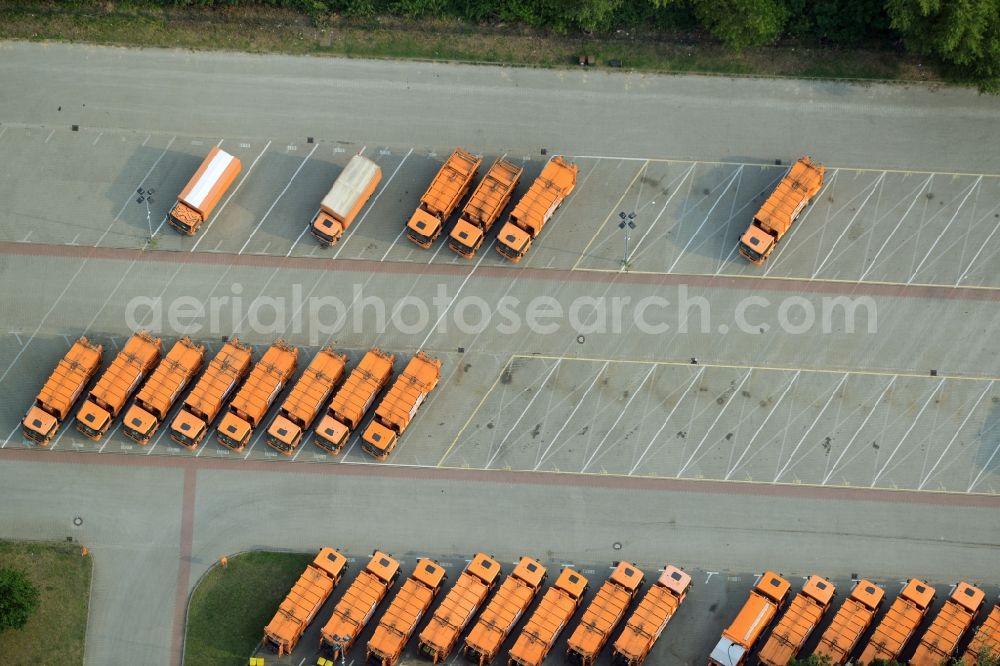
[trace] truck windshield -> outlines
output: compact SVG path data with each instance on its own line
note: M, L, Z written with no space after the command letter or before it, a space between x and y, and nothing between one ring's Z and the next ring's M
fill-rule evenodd
M219 439L226 445L234 449L238 449L241 445L241 443L234 439L226 435L219 433Z
M757 261L761 259L762 255L754 250L744 243L745 244L741 244L741 249L746 256L753 261Z
M88 435L95 437L99 436L101 433L97 430L88 426L81 422L77 420L77 427L83 432Z

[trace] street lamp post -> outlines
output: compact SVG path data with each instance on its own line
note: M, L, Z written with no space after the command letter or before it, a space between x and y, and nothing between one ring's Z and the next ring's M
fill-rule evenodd
M141 187L137 189L138 196L136 202L141 204L145 204L147 216L147 224L149 231L149 237L151 241L153 237L153 231L151 225L151 215L150 204L154 203L152 196L154 194L155 190L151 188L147 190Z
M626 270L628 266L629 250L630 231L636 228L634 221L637 213L633 212L626 213L623 211L619 213L620 222L618 226L625 232L625 242L624 253L622 263L622 270Z

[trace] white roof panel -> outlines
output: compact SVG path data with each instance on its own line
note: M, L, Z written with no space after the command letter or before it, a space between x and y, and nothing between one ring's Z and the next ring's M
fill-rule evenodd
M201 210L204 200L235 158L225 151L219 150L209 164L186 198L185 202L194 209Z
M376 176L379 168L374 162L360 155L355 155L341 173L326 196L322 200L321 205L324 210L341 219L345 218L355 206L366 188Z

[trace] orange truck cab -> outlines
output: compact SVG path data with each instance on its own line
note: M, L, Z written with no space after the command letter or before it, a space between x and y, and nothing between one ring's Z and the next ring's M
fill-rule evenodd
M927 614L936 593L935 589L925 582L915 579L911 579L889 609L885 616L876 627L860 658L862 663L868 664L877 659L890 662L896 660Z
M372 161L360 155L354 155L335 181L327 194L321 201L320 210L312 221L310 227L310 232L324 247L336 244L370 198L381 179L382 175L380 167Z
M170 438L176 443L188 449L196 448L208 431L231 393L238 387L248 374L252 363L252 348L233 337L222 348L209 364L204 373L186 397L170 426Z
M341 658L349 651L399 575L399 564L393 557L376 550L364 570L360 572L343 596L336 605L330 618L321 630L320 649L331 659Z
M738 248L741 255L757 266L762 265L779 241L791 227L801 212L822 187L825 169L822 164L814 163L809 156L804 156L794 164L754 217L753 221L741 238Z
M720 640L710 654L707 664L717 666L740 666L745 663L754 647L786 602L790 587L789 582L774 572L767 571L761 577L751 592L747 601L729 627L724 631Z
M956 587L922 637L916 651L909 661L910 666L938 666L949 663L960 642L972 625L985 600L985 595L983 591L966 582L961 582Z
M502 572L500 564L494 559L483 553L477 553L460 576L419 636L418 648L420 653L428 657L436 664L447 659L466 627L494 587Z
M449 237L448 246L453 252L470 260L481 247L491 228L508 204L522 176L524 169L499 157L481 181L464 207L460 217Z
M567 566L553 585L547 590L538 606L528 621L509 653L508 666L541 666L559 636L579 607L588 588L588 579Z
M291 654L303 634L339 582L347 566L347 559L334 549L325 546L307 567L279 607L278 611L264 629L264 645L275 651L280 656Z
M395 356L374 347L362 359L334 395L316 429L313 441L318 447L333 454L337 454L343 447L349 436L359 425L380 392L391 378Z
M814 574L808 579L800 593L795 597L761 649L759 655L760 663L769 666L785 666L795 658L830 607L837 589L830 581Z
M446 579L445 568L428 559L420 559L417 563L415 570L405 582L382 617L367 645L366 660L370 666L396 666L406 645L420 620L439 592Z
M578 170L577 164L566 162L562 156L555 156L546 165L525 194L516 204L507 221L498 234L496 249L503 257L514 263L519 262L556 210L575 187Z
M537 560L524 556L519 561L512 572L504 581L466 638L463 653L466 658L479 666L485 666L492 662L523 614L531 604L547 577L546 569Z
M612 633L623 618L633 600L644 582L644 573L633 565L626 562L620 562L584 611L580 622L568 640L567 661L578 666L592 666Z
M659 578L645 595L633 614L627 621L624 629L614 644L612 662L619 666L639 666L643 664L661 634L684 600L692 582L690 576L676 567L667 565Z
M125 435L142 445L148 444L152 437L166 418L170 409L184 389L201 368L205 350L204 346L195 344L186 336L177 341L161 362L137 395L133 404L125 414L122 430Z
M304 434L310 427L343 376L346 365L346 356L335 352L327 345L318 352L297 382L282 405L278 414L271 423L267 433L267 444L282 454L290 456L300 444Z
M860 580L851 592L850 596L846 599L821 637L818 645L813 654L822 659L827 659L832 666L847 663L851 654L862 636L870 626L884 598L884 590L871 581Z
M280 339L271 345L252 370L248 379L230 404L217 429L218 442L235 451L241 452L249 442L255 428L258 427L279 394L294 374L297 366L298 348Z
M440 235L445 223L467 192L477 173L482 159L461 149L457 148L444 163L421 198L419 205L406 226L406 237L422 248L428 249Z
M977 666L991 656L995 656L1000 653L1000 604L996 604L993 608L987 618L977 631L970 642L961 662L965 666Z
M129 338L124 346L90 392L76 415L76 428L87 437L99 442L108 431L112 422L144 379L153 369L159 361L162 342L160 338L153 338L147 331L139 331Z
M194 175L181 192L175 205L168 215L168 222L176 231L188 235L194 235L209 216L241 171L241 160L217 147L212 148Z
M436 386L440 377L441 361L428 355L421 351L414 356L377 407L372 421L364 434L362 447L365 452L379 460L385 460L393 450L399 438L411 422L427 396Z
M100 344L93 344L84 336L75 341L68 352L59 362L43 386L22 421L23 434L28 439L42 446L47 446L55 435L91 380L100 368L102 360L103 348Z

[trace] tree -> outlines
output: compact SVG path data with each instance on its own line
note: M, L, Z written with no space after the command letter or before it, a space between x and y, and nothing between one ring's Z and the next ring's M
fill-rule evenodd
M692 0L696 15L701 23L717 38L730 48L736 50L773 43L781 34L789 15L786 4L780 0Z
M900 32L909 48L918 53L935 56L958 68L960 72L976 81L984 91L1000 92L1000 2L996 0L887 0L886 8L893 28Z
M10 568L0 568L0 631L9 628L21 629L26 623L39 604L39 593L37 589L28 578L24 572Z

